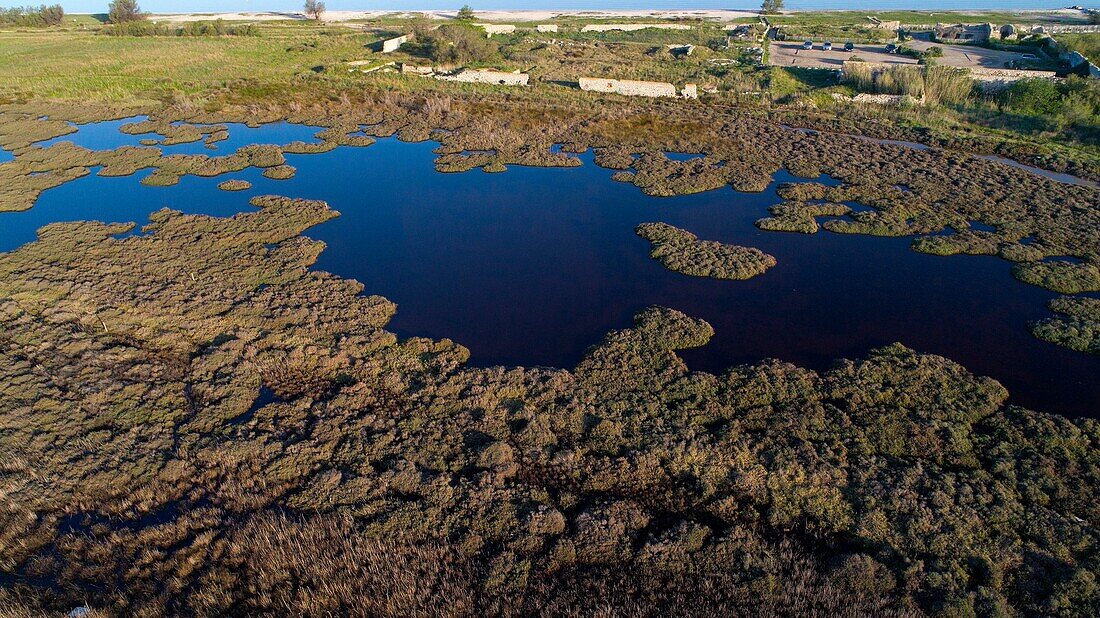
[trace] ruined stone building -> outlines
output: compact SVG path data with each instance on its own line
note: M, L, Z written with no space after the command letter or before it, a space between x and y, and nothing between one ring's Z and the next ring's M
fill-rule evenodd
M937 24L934 30L935 40L946 43L983 43L989 41L994 31L994 26L988 22L981 24L955 24L951 25Z

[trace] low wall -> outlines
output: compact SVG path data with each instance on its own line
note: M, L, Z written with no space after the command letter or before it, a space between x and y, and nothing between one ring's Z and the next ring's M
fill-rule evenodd
M1003 82L1008 83L1023 79L1037 78L1048 79L1055 79L1058 75L1053 71L1021 70L1005 69L983 68L971 68L970 73L971 77L977 81L990 82Z
M400 72L404 74L425 75L430 75L434 74L434 69L430 66L420 66L407 63L402 63L399 68Z
M958 68L956 70L967 71L972 79L981 82L993 82L1010 83L1022 79L1034 78L1053 79L1057 78L1056 72L1052 71L1005 69L978 67L971 68ZM867 67L876 72L901 67L921 68L921 65L913 64L898 64L863 62L854 63L847 60L843 66L862 66Z
M673 30L690 30L693 26L682 24L655 24L590 24L583 27L580 32L597 32L620 31L635 31L650 28Z
M536 26L536 31L540 33L555 33L559 31L558 25L554 24L541 24Z

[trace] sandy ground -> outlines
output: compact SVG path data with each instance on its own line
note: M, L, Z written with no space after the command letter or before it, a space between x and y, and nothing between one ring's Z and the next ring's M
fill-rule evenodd
M869 63L902 64L917 64L916 59L898 54L886 54L884 45L856 45L854 52L843 51L843 42L834 41L834 50L826 52L821 50L821 41L815 42L813 50L803 50L801 41L789 41L781 42L773 41L770 46L769 62L773 65L780 66L831 68L841 69L844 61L854 55ZM936 60L939 65L968 68L994 68L1003 69L1006 62L1022 58L1022 54L995 50L971 46L949 45L939 44L945 54ZM922 50L935 45L927 41L914 40L904 43L916 49Z
M477 19L495 22L533 22L549 20L558 17L586 17L596 19L619 18L663 18L667 19L682 18L705 19L717 21L731 21L739 18L756 16L756 12L750 11L716 10L625 10L619 11L605 10L583 11L521 10L505 11L475 11ZM306 19L303 14L295 12L229 12L225 13L157 14L152 18L159 21L179 22L220 19L231 21L264 21L294 19ZM326 11L321 18L327 22L339 22L375 18L387 15L394 16L402 15L406 16L421 15L436 19L453 19L457 11L441 11L405 12L373 10L369 11Z

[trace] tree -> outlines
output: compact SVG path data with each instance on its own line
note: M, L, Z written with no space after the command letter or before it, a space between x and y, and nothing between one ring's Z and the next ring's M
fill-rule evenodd
M46 25L52 26L56 26L62 23L64 15L64 8L59 4L48 6L42 5L38 10L40 16Z
M761 12L765 14L777 14L783 7L783 0L764 0L761 6Z
M108 18L111 23L117 24L141 20L145 18L145 14L143 13L135 0L112 0L108 7Z
M305 0L304 9L305 14L319 21L326 8L324 1L315 0Z
M460 21L472 21L476 18L472 9L469 5L465 5L461 7L456 16L456 19Z

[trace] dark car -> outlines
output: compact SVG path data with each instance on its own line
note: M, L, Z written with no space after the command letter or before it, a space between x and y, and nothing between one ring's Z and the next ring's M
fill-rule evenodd
M851 42L846 42L844 46L844 51L849 52L854 51L854 44Z
M893 54L898 53L898 46L895 44L891 43L886 45L886 53L888 53Z

